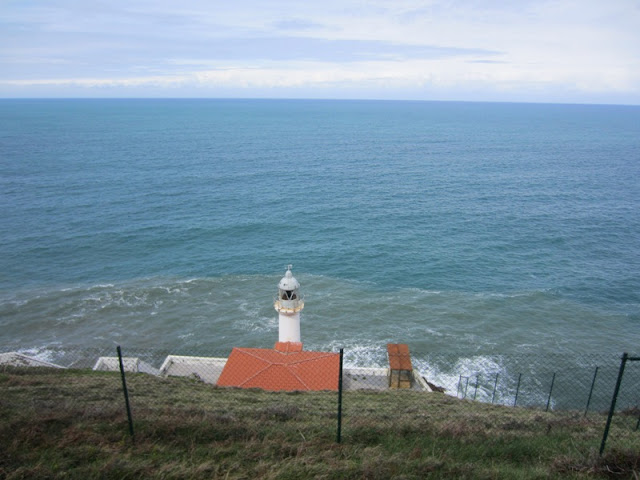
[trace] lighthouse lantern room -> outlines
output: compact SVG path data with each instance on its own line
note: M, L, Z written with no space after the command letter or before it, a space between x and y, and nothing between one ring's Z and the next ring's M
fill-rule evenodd
M292 265L288 265L287 270L284 276L280 281L278 287L278 295L274 303L274 308L279 314L279 342L289 342L300 343L300 313L304 306L304 302L299 291L300 285L291 272Z

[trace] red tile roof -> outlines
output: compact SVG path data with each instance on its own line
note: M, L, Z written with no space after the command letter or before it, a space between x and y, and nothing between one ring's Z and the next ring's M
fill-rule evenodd
M250 348L233 348L225 366L216 385L246 388L259 388L272 391L308 391L331 390L337 391L338 387L339 363L340 359L339 353L333 353L302 351L302 343L297 351L297 345L293 344L289 346L283 345L279 347L291 350L285 351Z
M275 346L275 350L286 353L298 352L302 351L303 345L301 342L276 342Z

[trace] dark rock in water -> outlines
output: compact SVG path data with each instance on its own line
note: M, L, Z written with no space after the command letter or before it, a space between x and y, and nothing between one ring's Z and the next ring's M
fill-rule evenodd
M445 388L438 386L430 382L424 377L423 378L430 388L435 392L445 393Z

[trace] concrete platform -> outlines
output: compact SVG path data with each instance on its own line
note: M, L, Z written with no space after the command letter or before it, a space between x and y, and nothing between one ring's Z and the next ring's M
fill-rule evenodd
M227 362L227 358L207 357L199 357L168 355L160 368L160 375L167 376L171 376L190 377L198 379L206 383L216 384Z
M122 357L124 372L145 373L158 376L161 371L136 357ZM118 357L100 357L97 361L93 368L94 371L118 371L120 370Z
M0 353L0 365L4 365L20 367L38 367L61 368L65 368L65 367L41 360L16 352L9 352L7 353Z
M373 390L382 391L389 390L389 368L372 368L350 367L343 367L343 388L346 390ZM411 390L415 391L432 392L432 390L416 370L412 371L413 380Z

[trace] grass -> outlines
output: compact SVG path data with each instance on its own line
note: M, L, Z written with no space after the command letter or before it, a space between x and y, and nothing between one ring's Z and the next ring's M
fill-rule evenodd
M640 432L633 431L638 416L616 415L605 456L597 455L606 416L593 413L586 419L580 412L550 412L475 403L438 394L407 392L345 392L342 444L336 443L337 394L326 392L303 393L270 393L257 390L223 389L184 378L160 378L135 373L127 376L135 428L135 442L129 437L120 373L8 367L0 371L0 479L47 478L85 479L94 478L284 479L389 479L458 478L463 479L640 478Z

